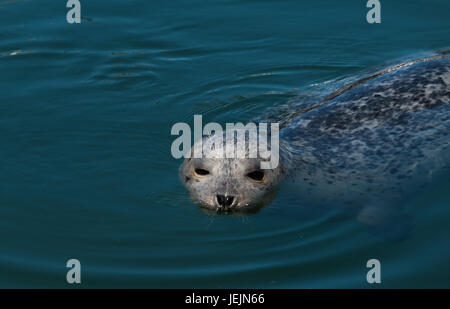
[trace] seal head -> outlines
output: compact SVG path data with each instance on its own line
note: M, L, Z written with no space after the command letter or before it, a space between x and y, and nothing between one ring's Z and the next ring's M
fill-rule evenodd
M278 186L286 174L287 153L284 147L280 146L278 165L269 169L261 169L261 162L267 162L269 158L263 158L258 151L256 157L250 156L249 143L246 143L245 148L238 148L234 130L222 132L208 137L195 143L191 150L191 157L185 159L180 169L180 174L182 181L195 202L199 203L206 212L243 214L257 212L263 207L272 201L276 194ZM226 141L232 136L232 144L235 148L232 159L226 155L228 145ZM266 149L271 149L266 142L260 141ZM193 157L196 152L201 154L200 158Z

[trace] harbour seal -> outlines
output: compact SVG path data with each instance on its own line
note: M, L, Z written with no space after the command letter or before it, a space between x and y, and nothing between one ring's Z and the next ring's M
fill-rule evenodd
M406 62L385 69L360 79L333 92L321 101L307 108L296 111L282 121L280 127L280 163L275 169L262 170L257 167L262 158L227 159L223 158L186 158L180 168L181 179L194 200L207 209L217 212L255 213L273 198L281 181L298 193L299 202L315 204L322 203L346 204L361 203L365 205L358 218L366 224L376 224L386 212L380 213L380 204L394 205L398 199L422 186L449 167L450 119L450 55L440 55ZM236 133L224 131L223 136ZM192 149L203 146L197 142ZM212 140L218 137L214 135L205 139Z

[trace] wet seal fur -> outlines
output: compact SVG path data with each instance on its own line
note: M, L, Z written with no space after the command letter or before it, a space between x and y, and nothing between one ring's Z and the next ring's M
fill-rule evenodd
M315 204L322 203L349 204L362 203L367 206L360 211L358 219L369 225L376 225L395 209L396 202L403 196L424 185L449 167L450 121L450 55L439 55L433 57L418 59L390 67L352 83L330 94L322 101L306 109L297 111L280 123L280 163L276 170L265 172L264 182L248 178L249 172L256 170L258 159L185 159L180 169L183 182L193 198L207 209L214 211L226 210L234 212L256 212L272 198L280 182L285 179L286 186L292 186L301 198L299 202ZM217 195L228 195L236 197L230 205L219 205ZM199 167L209 171L207 175L197 175L194 170Z

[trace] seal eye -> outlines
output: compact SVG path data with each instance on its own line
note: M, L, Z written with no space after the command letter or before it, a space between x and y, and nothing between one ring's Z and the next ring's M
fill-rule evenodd
M251 172L247 174L247 176L256 181L261 181L263 180L265 175L263 171L257 170L252 172Z
M194 170L194 173L198 176L204 176L209 174L209 171L204 169L198 168Z

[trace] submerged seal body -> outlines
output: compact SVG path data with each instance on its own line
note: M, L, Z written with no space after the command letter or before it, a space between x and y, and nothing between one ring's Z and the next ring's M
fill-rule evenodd
M391 67L359 80L332 93L321 102L306 110L298 111L281 124L280 136L281 146L280 165L273 170L259 170L256 163L261 159L185 159L180 169L183 182L194 199L207 208L214 210L226 209L236 211L248 210L264 203L272 197L279 183L284 179L299 193L299 201L315 203L346 203L394 200L408 191L423 185L430 179L449 167L450 121L450 58L445 55L416 60Z

